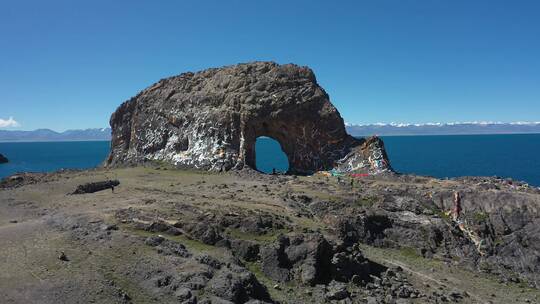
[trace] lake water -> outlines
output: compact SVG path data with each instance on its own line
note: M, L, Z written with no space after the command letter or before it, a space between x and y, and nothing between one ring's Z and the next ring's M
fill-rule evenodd
M477 176L491 176L510 177L516 180L526 181L532 185L540 186L540 134L514 134L510 135L466 135L444 136L406 136L382 137L392 165L395 171L440 177Z
M110 141L83 141L81 142L32 142L10 143L0 143L0 153L8 158L9 162L5 164L0 164L0 177L4 177L11 174L24 171L37 172L48 172L58 170L64 168L72 168L83 169L95 167L102 163L108 154Z
M470 135L448 136L394 136L383 137L392 166L399 172L433 176L442 178L469 175L510 177L516 180L522 180L536 186L540 186L540 134L528 134L524 135ZM23 171L45 172L57 170L61 168L90 168L101 164L108 154L109 142L105 141L96 142L44 142L22 143L0 143L0 152L10 158L10 163L0 165L0 177ZM258 138L256 145L257 167L262 171L271 172L273 167L283 172L287 169L287 161L278 143L268 138Z

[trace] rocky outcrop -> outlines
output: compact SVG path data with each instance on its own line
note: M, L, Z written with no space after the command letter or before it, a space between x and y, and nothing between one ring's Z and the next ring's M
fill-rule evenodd
M111 190L114 191L114 187L118 186L121 183L117 180L105 180L107 181L92 182L80 185L77 188L72 194L83 194L92 193L109 189L113 189Z
M4 155L0 154L0 164L5 163L7 163L9 161Z
M521 183L494 178L461 178L457 181L438 183L435 187L422 189L419 185L431 181L430 179L402 175L390 177L391 182L403 185L394 187L382 186L367 190L362 188L362 196L352 198L346 202L324 201L314 202L309 205L311 211L333 227L339 239L349 246L358 242L378 247L388 248L400 248L412 255L428 259L436 259L452 261L472 270L485 272L496 275L504 282L518 282L536 288L540 287L540 207L539 194L540 190ZM462 210L458 217L453 217L454 193L460 193Z
M345 282L349 282L354 274L361 277L366 280L372 272L370 268L370 262L364 258L359 250L353 250L350 247L348 251L333 246L320 234L305 235L298 235L290 237L286 236L281 236L274 244L264 247L261 252L262 270L267 276L277 281L289 281L296 278L304 284L311 285L330 282L332 279Z
M179 167L188 167L206 170L223 171L247 167L256 168L255 142L258 137L267 136L277 140L289 160L289 170L293 173L308 173L335 168L342 171L354 170L378 173L391 170L382 141L376 137L366 140L356 139L346 133L344 123L338 111L332 104L327 93L319 86L311 69L291 64L280 65L270 62L256 62L210 69L195 73L188 72L177 76L161 80L121 105L112 116L110 122L112 129L111 151L106 163L109 167L139 163L149 160L164 161Z
M176 260L177 265L188 264L190 273L186 271L175 274L161 274L152 279L161 294L173 293L179 301L178 303L245 303L254 300L260 303L273 303L266 288L260 283L254 275L243 267L231 262L223 263L207 254L194 255L181 244L166 239L162 237L150 237L145 240L145 244L156 248L157 252ZM210 299L198 300L194 293L204 288Z

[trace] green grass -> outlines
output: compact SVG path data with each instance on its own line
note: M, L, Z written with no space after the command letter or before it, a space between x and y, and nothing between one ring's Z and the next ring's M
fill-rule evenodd
M294 221L299 227L297 227L301 229L305 228L316 231L321 231L326 229L327 228L322 221L317 218L317 217L310 218L304 217L300 217L302 218L295 218Z
M270 243L275 241L280 234L284 234L289 231L286 229L281 229L273 230L270 232L263 234L258 234L254 233L244 232L238 229L228 228L225 232L231 237L237 239L254 241L260 243Z
M485 222L489 219L489 215L487 213L483 212L476 212L473 214L473 218L477 223Z
M148 303L153 302L151 295L147 294L143 292L144 289L129 280L126 276L120 275L112 271L104 271L106 270L100 272L105 279L113 281L119 288L129 296L134 303Z
M191 239L184 235L169 235L162 233L149 232L131 227L126 225L122 225L123 230L128 231L133 234L144 237L147 237L161 235L163 238L180 243L186 246L189 250L197 252L209 252L217 250L217 247L210 245L204 243L197 240Z
M197 240L191 239L183 235L175 236L169 236L165 235L164 237L170 240L178 242L183 244L189 249L200 252L208 252L212 251L217 250L217 247L210 245L204 243Z
M437 215L442 219L446 221L451 221L451 217L448 214L441 210L434 210L434 213Z
M378 201L377 197L368 196L366 197L361 197L354 201L355 205L359 206L360 207L365 207L370 208L374 206L377 202Z
M409 247L403 247L399 249L399 250L402 255L408 258L423 258L418 252L415 248Z
M268 283L273 283L273 281L265 275L262 271L262 270L261 266L259 262L244 262L245 265L247 269L255 275L261 282L262 284L262 281L266 281Z
M135 264L139 255L133 255L132 253L133 247L116 247L113 249L105 249L100 252L95 251L86 262L87 263L93 264L96 271L106 279L113 281L115 285L128 295L133 303L154 303L155 301L151 295L145 292L145 290L135 281L129 276L124 275L121 271L122 267L117 266L124 264ZM137 249L142 256L151 254L151 249L145 246L138 248Z
M254 274L258 281L266 287L270 295L274 300L278 300L282 303L299 303L304 301L299 301L298 297L301 297L301 294L296 294L296 296L287 293L287 289L291 289L295 291L300 290L304 290L309 287L298 288L292 281L286 282L277 282L273 280L264 274L262 270L260 262L248 262L244 261L245 266L250 272ZM277 284L281 287L280 290L273 288ZM296 301L290 298L294 297Z
M262 270L261 265L259 262L244 262L244 263L246 267L250 272L254 274L258 281L265 286L273 299L278 299L283 297L282 291L275 289L274 286L277 283L264 274Z

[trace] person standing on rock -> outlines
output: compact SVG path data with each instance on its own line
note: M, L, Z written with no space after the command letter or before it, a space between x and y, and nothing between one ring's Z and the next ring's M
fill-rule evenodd
M457 221L459 219L461 211L462 211L461 202L461 197L459 193L460 192L455 191L454 194L454 205L452 210L452 214L454 221Z

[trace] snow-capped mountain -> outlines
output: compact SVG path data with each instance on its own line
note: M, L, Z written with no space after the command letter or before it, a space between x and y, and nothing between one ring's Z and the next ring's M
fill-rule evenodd
M346 123L346 128L349 134L355 136L384 135L458 135L481 134L509 134L532 133L540 133L540 122L488 122L481 121L477 122L462 122L440 123L386 123L364 124L354 124Z

